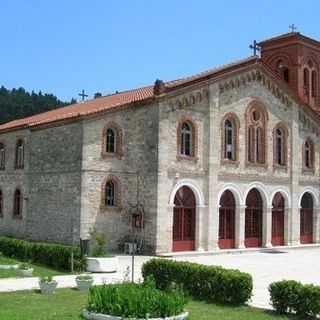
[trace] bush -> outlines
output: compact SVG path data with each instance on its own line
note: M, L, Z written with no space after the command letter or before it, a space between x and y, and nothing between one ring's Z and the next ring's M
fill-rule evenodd
M154 318L174 316L184 312L184 308L187 302L182 292L175 290L165 292L158 290L152 285L149 283L145 284L124 283L120 284L97 286L91 287L89 291L87 311L91 312L129 318Z
M303 318L320 316L320 286L308 285L304 285L299 282L291 280L282 280L284 281L275 282L270 285L269 290L271 298L271 302L273 306L277 312L282 314L287 313L294 313L298 315Z
M6 237L0 237L0 250L5 256L18 259L24 261L30 261L52 267L56 269L65 270L70 270L70 262L72 249L74 253L75 265L79 270L81 264L81 259L80 250L78 247L74 247L57 244L34 242L23 240Z
M163 290L167 289L174 283L182 287L185 292L196 299L223 304L227 304L240 305L245 303L251 298L253 285L251 275L235 270L231 270L216 266L207 266L194 263L184 262L179 262L170 260L158 259L152 259L143 265L142 272L144 278L153 277L155 281L156 287Z

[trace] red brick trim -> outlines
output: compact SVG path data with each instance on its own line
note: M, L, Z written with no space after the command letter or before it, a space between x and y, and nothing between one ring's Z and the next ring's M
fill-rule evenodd
M198 127L195 121L189 116L183 116L179 122L178 121L177 132L177 160L188 160L195 161L195 163L198 159L197 154L198 156ZM190 156L182 155L181 152L181 134L182 126L185 122L189 124L191 126L192 130L192 147L191 154Z
M302 147L302 173L307 173L305 174L311 173L309 174L314 174L315 166L315 149L313 139L312 141L311 137L307 137L304 141ZM309 142L311 149L311 167L306 167L305 162L305 146L306 142Z
M279 122L274 128L272 133L273 141L273 163L274 169L286 169L287 171L288 163L288 142L289 134L287 125L283 122ZM276 133L277 129L282 129L284 133L284 165L279 165L277 162L277 150L276 145L277 147L276 140Z
M246 166L252 166L268 168L268 155L267 134L267 130L268 114L265 106L259 98L253 98L251 102L247 106L245 114L245 121L246 125L245 142L246 140L245 146ZM257 163L256 157L255 150L251 150L251 157L255 161L249 161L248 155L249 149L248 151L249 145L249 136L248 132L250 126L254 128L254 132L260 127L262 130L263 138L262 136L263 142L262 148L263 156L263 163ZM256 121L252 118L253 113L254 109L260 112L261 118Z
M223 116L220 127L221 133L221 164L231 164L238 165L239 163L239 139L240 121L238 117L235 113L231 112L228 113ZM227 159L224 158L225 144L225 130L224 125L226 120L230 119L234 124L235 126L235 160L231 160Z
M102 183L101 190L101 206L100 204L101 209L121 209L122 202L122 198L121 185L119 178L113 175L109 175L108 177L104 178ZM115 205L113 206L107 206L106 203L106 199L105 197L106 193L105 191L107 182L108 182L111 181L114 183L115 191Z
M122 129L117 123L113 122L109 122L103 129L102 136L102 144L101 155L103 159L107 158L111 158L116 157L114 158L122 159L123 155L123 133ZM111 153L106 151L106 134L108 129L111 129L115 131L116 141L116 151L115 153Z
M16 187L14 191L13 198L13 208L12 215L13 219L17 219L20 220L23 218L23 192L21 187ZM19 189L20 193L20 210L19 214L15 214L15 210L16 208L15 204L16 200L16 193Z

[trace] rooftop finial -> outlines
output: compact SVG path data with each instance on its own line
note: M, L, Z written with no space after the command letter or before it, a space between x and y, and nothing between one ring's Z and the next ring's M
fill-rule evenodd
M297 29L297 28L294 24L290 24L292 25L289 25L289 27L291 31L291 33L294 33Z

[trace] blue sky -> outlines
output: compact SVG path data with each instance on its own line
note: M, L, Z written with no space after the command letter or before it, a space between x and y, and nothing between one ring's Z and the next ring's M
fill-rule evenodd
M1 32L0 63L0 84L9 88L22 86L29 90L33 89L55 94L62 99L69 100L83 89L91 96L98 91L104 94L153 83L156 78L170 80L194 73L250 55L249 45L254 39L262 40L272 36L287 32L290 24L295 23L301 33L320 39L319 17L320 1L270 0L266 1L236 0L223 1L209 0L163 0L159 1L147 0L86 0L27 0L0 0L0 28Z

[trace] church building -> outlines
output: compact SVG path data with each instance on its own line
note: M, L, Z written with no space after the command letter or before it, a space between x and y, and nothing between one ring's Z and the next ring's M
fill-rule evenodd
M20 238L63 243L79 243L79 239L89 239L91 230L95 228L105 233L110 249L116 250L124 242L134 235L142 241L144 250L158 254L180 251L211 251L258 247L302 246L320 243L320 196L319 192L320 150L320 43L295 31L254 44L253 49L260 54L185 78L167 82L157 79L153 85L101 97L0 125L0 234Z

